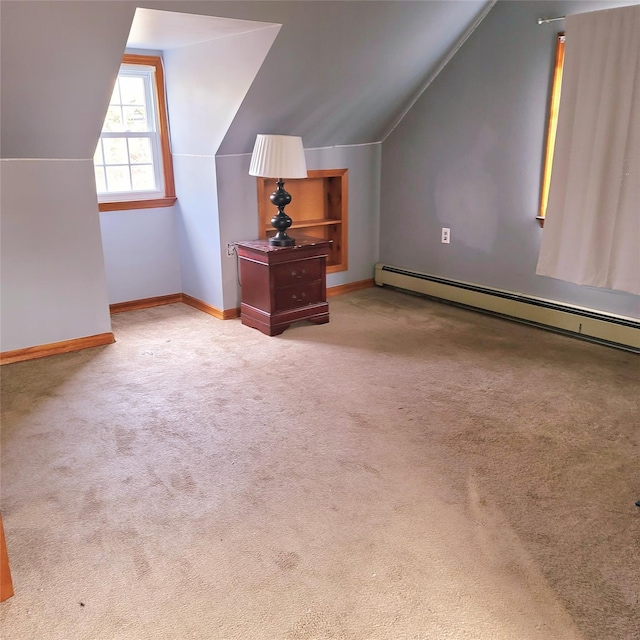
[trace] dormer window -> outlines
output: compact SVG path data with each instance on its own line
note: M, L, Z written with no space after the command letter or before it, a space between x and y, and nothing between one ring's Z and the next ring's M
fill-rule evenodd
M100 211L146 208L170 206L176 201L169 141L162 66L160 57L125 54L111 98L94 158L95 176Z

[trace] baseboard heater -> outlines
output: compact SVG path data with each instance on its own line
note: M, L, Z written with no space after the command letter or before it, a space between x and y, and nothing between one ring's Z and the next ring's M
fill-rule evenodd
M375 268L375 283L380 286L389 286L472 309L537 326L640 354L640 320L548 300L480 286L403 269L379 262Z

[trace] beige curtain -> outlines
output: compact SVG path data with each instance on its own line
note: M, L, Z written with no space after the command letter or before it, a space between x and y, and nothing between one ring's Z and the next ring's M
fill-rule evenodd
M566 20L566 42L564 71L555 150L547 211L536 274L557 278L579 284L615 289L640 295L640 5L570 16Z

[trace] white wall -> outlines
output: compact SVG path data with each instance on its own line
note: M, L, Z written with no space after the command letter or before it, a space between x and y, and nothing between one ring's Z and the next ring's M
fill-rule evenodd
M111 330L92 160L46 160L0 160L0 199L2 214L1 258L2 286L0 297L0 319L1 325L0 352L105 333Z
M109 300L110 304L173 294L182 293L177 226L176 222L177 214L175 207L113 211L100 212L100 222ZM139 50L126 48L127 53L162 56L162 50Z
M259 30L166 51L164 55L168 106L177 197L176 216L182 291L220 310L224 309L222 278L222 261L215 165L215 154L261 65L280 29L279 24Z
M117 211L108 211L100 213L100 221L109 300L110 304L178 293L182 291L181 285L176 220L176 213L173 207L164 208Z
M178 154L213 156L218 149L280 29L280 24L258 30L165 51L164 56L168 106L173 153Z
M216 189L215 161L214 156L199 156L177 155L174 159L174 169L176 184L179 190L176 212L177 235L179 247L182 292L203 301L219 310L223 309L221 278L220 234L219 230Z

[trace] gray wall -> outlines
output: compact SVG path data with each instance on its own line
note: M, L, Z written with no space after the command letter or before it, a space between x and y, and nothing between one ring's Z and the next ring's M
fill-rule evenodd
M216 144L180 149L176 163L180 205L153 219L151 211L134 218L104 214L105 257L110 269L108 296L91 160L137 2L0 2L1 29L2 283L2 351L109 331L108 302L173 293L179 277L182 289L221 309L237 306L234 264L221 250L229 241L256 236L255 187L246 172L248 157L230 155L248 152L256 133L302 134L307 147L340 144L352 146L308 150L309 167L350 168L350 271L330 275L329 286L367 278L376 259L380 147L353 147L353 142L376 142L483 9L486 2L240 2L146 0L141 4L162 9L282 23L283 27L222 142L218 160ZM608 6L601 2L500 2L382 146L382 233L380 259L402 266L628 314L638 298L575 286L534 276L540 230L535 222L555 26L537 27L535 17ZM452 245L439 244L440 226L452 227ZM190 233L192 261L178 262Z
M0 95L3 124L1 135L3 157L92 157L120 57L124 49L136 7L281 24L278 39L224 139L221 152L225 154L250 152L256 131L302 135L309 147L377 142L434 69L455 46L460 37L491 3L487 0L319 1L113 0L2 0L0 4L2 36L2 91ZM105 72L111 81L97 82ZM215 99L205 101L216 112ZM233 66L237 61L228 56L226 63ZM77 109L68 109L70 101Z
M535 218L538 208L551 77L554 62L556 34L564 28L564 22L537 25L537 17L551 17L633 3L627 2L498 2L464 46L420 98L400 124L383 143L382 168L380 258L382 262L431 274L632 316L640 315L640 298L629 294L575 285L534 275L542 230ZM440 244L441 227L451 228L451 245Z
M92 158L135 7L131 6L115 12L103 3L1 2L1 47L1 148L2 282L0 312L1 334L0 352L105 333L111 330Z
M97 201L92 160L48 159L4 160L0 160L0 207L2 211L2 230L0 251L2 280L0 303L1 315L1 351L7 351L105 333L111 331L104 266L97 211Z
M0 96L2 123L0 134L0 150L2 158L92 158L94 153L136 6L119 2L117 10L102 2L11 2L3 0L0 4L0 62L2 89Z
M380 143L367 145L343 146L315 149L306 149L305 154L308 169L324 169L345 168L349 169L348 230L348 270L327 275L328 287L372 278L374 265L378 258L379 188L381 149ZM249 154L216 157L218 184L218 198L220 217L221 251L225 256L227 243L258 237L258 219L256 179L248 174L250 158ZM222 257L222 272L224 295L224 308L234 308L240 305L240 292L237 275L237 262L235 257Z
M323 0L319 2L303 1L232 3L233 17L282 23L282 30L221 146L221 154L248 152L253 147L254 133L289 133L302 136L308 147L358 144L379 141L421 86L430 73L456 45L460 37L491 3L487 0L435 0L369 1Z

